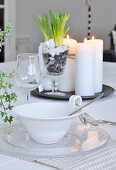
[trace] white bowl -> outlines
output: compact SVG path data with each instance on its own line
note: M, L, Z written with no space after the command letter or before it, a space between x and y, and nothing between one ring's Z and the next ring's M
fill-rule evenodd
M31 103L18 106L13 109L14 114L16 114L19 118L27 130L29 134L37 143L50 144L55 143L59 141L64 137L68 130L76 119L77 115L68 116L68 113L67 108L70 107L66 104L68 103L54 102L42 102L38 103Z

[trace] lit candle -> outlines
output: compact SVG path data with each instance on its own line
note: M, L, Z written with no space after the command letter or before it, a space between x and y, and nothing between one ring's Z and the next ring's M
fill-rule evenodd
M66 36L68 37L64 39L64 45L68 45L69 47L69 57L67 58L67 62L65 66L64 73L60 76L59 77L59 83L58 81L59 86L59 90L62 91L66 92L70 92L75 90L75 65L76 67L75 57L77 49L77 41L73 39L71 39L70 40L69 35Z
M77 51L76 62L76 72L75 81L76 79L75 86L75 94L77 94L81 96L93 96L94 94L94 68L95 70L94 65L94 45L92 43L88 43L86 39L84 42L85 43L78 43Z
M65 66L64 73L60 76L59 77L59 84L58 82L59 86L59 91L67 92L71 92L75 90L75 76L76 62L75 63L76 59L74 58L67 58L67 62Z
M88 41L93 43L94 47L95 55L94 53L95 57L94 55L95 59L95 93L98 93L102 91L103 77L103 40L99 39L94 39L94 38L93 36L91 40L88 40Z
M64 39L64 45L68 45L69 47L69 56L73 58L73 56L74 58L77 50L77 41L73 39L70 38L68 34L67 36L68 37Z

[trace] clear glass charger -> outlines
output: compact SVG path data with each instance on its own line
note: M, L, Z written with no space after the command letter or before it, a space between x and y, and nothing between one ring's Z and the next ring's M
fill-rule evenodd
M43 157L58 157L71 156L83 154L87 152L91 152L107 144L110 139L110 137L108 133L103 130L99 128L94 127L90 127L85 125L78 124L72 127L64 138L59 142L55 144L46 145L37 143L31 138L25 129L26 128L23 128L21 124L20 124L10 127L4 127L0 128L0 153L8 155L25 159L34 160L36 160Z

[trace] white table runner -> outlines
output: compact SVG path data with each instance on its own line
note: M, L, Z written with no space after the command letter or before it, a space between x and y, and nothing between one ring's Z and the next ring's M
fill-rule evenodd
M101 149L99 149L94 152L88 153L85 155L73 157L55 158L40 158L37 162L53 167L59 170L116 170L116 141L112 141L111 143Z

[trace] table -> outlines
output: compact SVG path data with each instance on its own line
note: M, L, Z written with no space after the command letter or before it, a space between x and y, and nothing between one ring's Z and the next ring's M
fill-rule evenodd
M85 108L85 111L89 113L92 116L99 119L104 119L109 120L116 121L116 92L115 92L111 95L101 99L96 103L90 106L87 107L89 108ZM26 170L24 169L33 170L51 170L54 168L49 167L36 163L32 162L28 162L17 158L13 158L8 156L0 155L0 170L8 170L6 169L13 170ZM104 62L103 73L103 83L107 85L111 86L116 89L116 63L112 63ZM14 62L9 62L1 63L0 66L0 70L7 72L10 72L14 70L16 66L16 61L12 61ZM22 91L23 90L21 90L15 86L14 89L17 92L18 98L16 105L26 102L26 98ZM106 129L111 135L112 138L116 139L115 129L113 126L113 128L108 126ZM51 100L46 99L42 99L31 96L31 102L40 102L44 100L45 102L48 101L50 102ZM83 101L86 102L88 101ZM59 102L61 102L60 100Z

